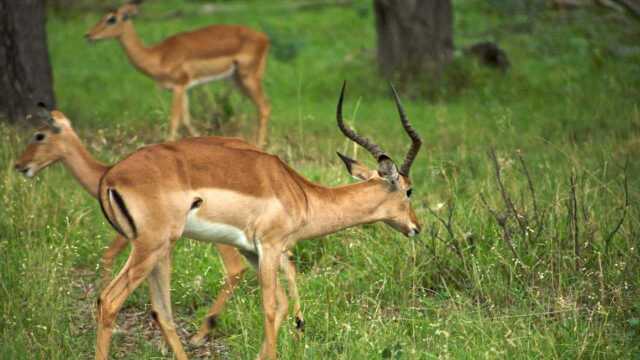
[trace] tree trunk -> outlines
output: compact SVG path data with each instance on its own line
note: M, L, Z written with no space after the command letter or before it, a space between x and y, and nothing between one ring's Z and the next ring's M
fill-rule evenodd
M0 0L0 70L0 112L11 121L24 121L26 116L37 102L43 102L49 106L54 107L54 98L52 84L52 75L47 46L45 23L45 7L44 0Z
M381 71L386 78L393 78L399 75L401 79L407 79L415 76L426 75L432 78L438 78L442 72L444 66L452 60L453 54L453 17L451 0L374 0L374 8L376 16L377 41L378 49L378 61Z
M640 17L640 0L612 0L616 3L622 6L626 9L632 14L637 17Z

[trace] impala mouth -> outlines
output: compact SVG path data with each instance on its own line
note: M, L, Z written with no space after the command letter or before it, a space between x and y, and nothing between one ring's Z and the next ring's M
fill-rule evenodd
M94 44L99 40L101 40L101 38L97 36L93 35L90 33L86 33L84 36L85 40L90 44Z
M396 222L388 221L384 221L384 223L405 236L409 238L415 237L416 236L420 233L421 229L419 225L415 224L409 224L409 225Z
M419 235L421 228L417 226L413 226L406 235L407 237L411 238L416 236Z
M25 166L15 165L15 170L21 173L26 177L29 178L33 177L35 173L33 167L29 166Z
M25 177L30 178L34 177L39 171L47 167L57 160L50 160L40 164L32 162L26 165L21 165L17 164L14 166L15 170L23 174Z

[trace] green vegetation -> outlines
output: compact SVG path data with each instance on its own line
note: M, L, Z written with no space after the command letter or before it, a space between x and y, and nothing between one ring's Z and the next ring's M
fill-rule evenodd
M639 23L618 14L588 8L560 13L543 8L525 9L502 1L483 2L455 0L456 42L459 47L486 39L498 40L511 58L512 69L505 75L480 66L460 54L430 101L408 96L412 89L434 85L416 83L401 91L408 114L426 143L413 168L414 204L424 228L421 237L409 240L383 225L361 226L318 240L299 243L295 253L307 333L297 342L292 319L281 328L279 351L283 359L571 358L637 358L640 354L640 206L640 110ZM372 2L362 0L348 6L311 8L294 11L279 2L252 2L247 7L224 2L232 10L203 13L203 2L162 1L145 4L135 25L148 44L176 32L214 23L241 23L269 32L274 44L267 71L266 88L273 105L270 149L312 180L331 185L351 182L335 154L336 149L353 155L354 146L342 137L335 125L335 104L342 79L349 81L345 111L352 125L400 159L409 143L402 130L385 82L376 75ZM93 318L99 257L114 233L103 218L98 205L59 164L43 172L34 180L24 179L11 168L32 132L0 125L0 235L0 359L85 359L93 356L95 323ZM132 68L115 41L87 45L81 36L103 14L75 11L69 14L50 13L48 26L58 105L70 118L94 155L110 163L145 143L158 142L166 133L170 96ZM213 247L184 239L178 242L174 251L173 300L175 317L183 335L194 333L221 284L223 270ZM214 338L205 348L189 349L190 356L253 359L262 340L262 311L255 272L250 271L223 313ZM194 119L202 132L250 136L256 123L252 105L235 93L220 106L226 86L218 83L192 91ZM127 302L119 320L122 332L114 337L112 356L125 359L172 358L162 350L160 333L149 324L147 286L142 286ZM504 198L494 170L499 165ZM369 157L360 149L357 156L371 165ZM508 209L511 202L519 215Z

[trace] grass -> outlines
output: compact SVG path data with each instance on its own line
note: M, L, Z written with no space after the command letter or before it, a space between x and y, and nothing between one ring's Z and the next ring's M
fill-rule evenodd
M510 56L512 69L502 76L459 55L431 101L410 97L411 88L401 89L407 112L427 143L413 168L414 205L425 230L419 238L410 241L381 224L361 227L297 245L295 255L307 332L301 341L294 340L292 320L282 326L278 349L282 358L338 359L525 358L634 358L640 356L639 249L640 129L640 58L633 50L640 37L638 23L613 13L587 8L565 13L537 7L527 17L521 8L502 2L455 1L456 45L461 47L483 39L497 40ZM376 73L372 8L369 1L356 1L353 5L293 11L279 2L257 3L236 11L202 14L199 2L162 1L145 4L136 23L139 34L149 44L173 33L212 23L242 23L268 32L274 44L264 85L273 105L270 149L314 181L333 186L350 181L334 151L352 153L371 165L369 157L339 135L333 113L341 80L349 80L345 110L351 123L400 160L408 146L384 81ZM98 204L82 191L62 166L55 165L30 181L13 172L12 163L26 143L31 131L0 125L0 183L0 359L83 359L93 356L95 288L99 257L114 233L101 216ZM159 141L166 132L170 96L130 66L115 41L86 45L81 36L102 14L77 11L68 14L50 13L48 29L58 107L68 115L94 155L111 163L143 144ZM183 333L193 334L222 282L222 268L212 247L184 239L175 248L172 298L176 319ZM214 340L204 349L189 349L192 356L253 359L262 339L262 316L255 272L250 272L223 313ZM112 355L124 359L172 358L162 350L159 334L148 323L148 297L144 286L128 300L119 321L122 332L114 338ZM255 126L253 107L234 92L226 106L214 101L226 86L217 84L193 90L194 119L203 132L213 132L211 113L225 113L224 134L250 137ZM182 16L166 16L180 6Z

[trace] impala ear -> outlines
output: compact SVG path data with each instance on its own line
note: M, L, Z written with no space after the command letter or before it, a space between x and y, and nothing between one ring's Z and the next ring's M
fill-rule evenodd
M55 110L54 110L50 113L52 114L53 122L54 126L62 130L62 128L71 128L72 126L70 121L62 112Z
M62 129L56 122L51 113L51 109L43 102L39 102L37 105L36 116L44 121L51 128L54 133L59 133Z
M363 180L367 180L377 175L375 171L370 169L356 160L352 159L347 156L337 152L337 154L343 162L351 176L358 179Z
M138 13L137 5L134 3L129 3L120 7L119 12L121 14L123 22L124 21L126 21L133 17L137 15Z
M385 155L381 155L378 160L378 172L379 176L392 183L392 184L397 182L399 178L399 174L398 169L396 165L391 158Z

